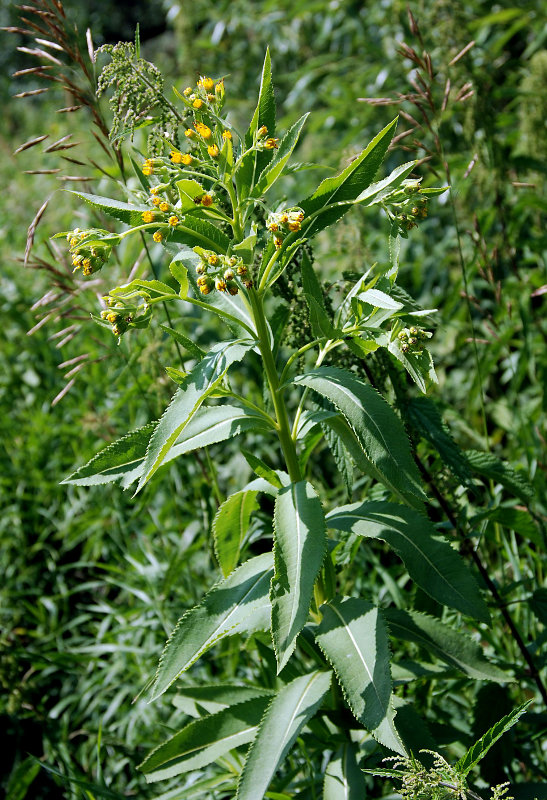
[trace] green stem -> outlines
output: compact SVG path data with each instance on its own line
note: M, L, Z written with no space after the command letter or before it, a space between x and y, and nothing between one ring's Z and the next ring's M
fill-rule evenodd
M287 411L271 346L269 331L265 317L262 297L253 290L249 290L249 295L258 337L258 346L263 359L263 363L275 411L278 436L285 460L287 468L291 481L296 482L302 480L301 472L295 445L291 435L291 429Z
M241 224L241 216L236 193L233 184L231 180L227 180L225 184L226 189L229 195L232 207L233 221L230 221L236 242L241 242L243 239L243 232Z

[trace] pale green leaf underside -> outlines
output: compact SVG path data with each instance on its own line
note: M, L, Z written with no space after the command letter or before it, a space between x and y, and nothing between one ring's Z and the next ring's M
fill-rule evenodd
M187 715L198 718L203 717L203 710L209 714L213 714L224 709L257 697L272 697L274 691L267 689L249 685L227 684L218 684L191 686L182 686L173 700L173 705Z
M145 457L142 474L138 484L138 492L164 461L170 449L199 407L220 382L230 365L242 359L244 355L255 343L249 340L237 340L231 342L218 344L194 367L172 399L170 404L159 421L151 438Z
M362 800L366 795L366 783L363 774L358 765L358 754L356 745L350 741L339 748L337 752L332 756L327 767L323 787L323 800Z
M394 487L403 499L421 509L423 505L424 494L420 484L419 474L411 453L409 442L402 423L390 406L372 386L366 384L350 372L332 367L321 367L308 373L296 377L293 383L309 387L332 402L343 415L354 433L366 456L381 476L385 476L390 487Z
M280 489L276 498L274 516L274 551L275 571L271 586L270 596L272 607L272 636L278 664L278 673L282 670L294 650L297 636L307 621L315 581L321 566L326 551L326 526L321 504L311 484L301 481Z
M315 672L297 678L280 689L268 708L259 726L258 732L248 754L238 785L237 800L262 800L272 778L300 731L317 710L330 685L331 679L331 672Z
M438 536L431 522L418 512L406 506L385 502L368 502L347 505L333 510L327 517L328 527L353 533L368 538L378 538L387 542L404 562L410 576L424 591L440 603L457 609L484 622L489 622L490 616L476 583L463 560L447 541Z
M267 553L249 560L210 590L199 605L187 611L179 621L168 641L161 657L151 692L151 701L165 692L178 676L192 665L207 649L226 636L238 633L248 633L269 628L270 606L268 590L273 572L272 553Z
M139 767L146 777L148 783L166 779L193 770L203 768L235 748L248 743L254 739L258 725L271 699L266 696L252 699L191 722L175 735L151 752Z
M150 206L146 205L135 205L118 201L105 197L83 192L79 192L73 191L72 193L79 197L92 206L117 219L130 225L135 226L142 223L142 213L151 210Z
M392 685L390 669L390 656L388 634L383 620L377 607L360 598L336 598L321 606L323 618L315 634L317 642L333 667L348 703L356 719L364 725L378 741L396 752L404 754L404 748L394 726L394 714L391 701Z
M511 680L510 676L484 658L480 645L463 632L454 629L436 618L420 612L390 608L383 611L390 633L392 637L416 643L446 663L456 668L470 677L475 679L501 682Z

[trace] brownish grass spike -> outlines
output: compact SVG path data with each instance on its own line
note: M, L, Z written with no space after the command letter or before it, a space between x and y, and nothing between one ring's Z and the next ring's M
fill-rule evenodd
M448 65L449 67L455 65L475 44L475 40L472 40L450 61Z
M78 166L87 166L86 162L83 162L71 157L63 155L64 156L61 156L62 159L74 164Z
M26 97L39 95L49 91L49 88L41 88L39 89L31 90L18 93L12 97L16 98L22 98Z
M48 169L28 170L24 170L23 173L26 174L55 174L60 172L61 170L60 168L57 168L53 169Z
M34 240L35 232L38 225L49 203L50 198L48 197L39 209L29 227L27 233L26 247L24 257L24 264L26 267Z
M77 105L65 107L59 109L54 113L72 113L84 107L80 104L81 105Z
M29 140L21 145L14 151L13 156L23 151L32 147L48 138L49 134L45 134Z

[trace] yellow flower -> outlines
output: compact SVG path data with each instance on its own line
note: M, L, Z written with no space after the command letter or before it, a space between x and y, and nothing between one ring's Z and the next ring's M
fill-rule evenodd
M153 222L155 218L155 213L151 210L142 213L142 218L143 222L148 223Z
M301 225L299 221L292 221L288 223L288 227L290 231L294 232L300 230L301 226Z
M208 147L208 153L211 157L216 158L219 156L219 149L217 145L213 144Z
M200 81L198 81L198 85L201 85L206 92L211 92L214 87L214 80L209 77L201 77Z
M216 96L213 94L207 94L206 98L209 103L215 102L216 100Z
M172 162L176 164L178 164L182 162L183 157L181 153L177 151L171 151L170 156Z
M268 130L267 126L263 125L258 129L257 134L257 136L262 138L263 137L267 135L268 131Z
M211 266L215 266L219 264L219 259L218 255L213 253L208 258L208 262Z
M153 196L152 200L152 204L157 207L161 202L161 198L157 196Z
M196 134L194 130L192 129L187 129L185 132L185 136L189 138L189 139L194 138Z
M226 140L232 140L232 133L228 130L224 130L222 134L222 137Z
M183 95L187 97L191 94L192 94L192 90L193 91L191 87L186 87L183 92Z
M265 149L277 149L279 140L276 138L269 138L265 141L264 145Z
M151 187L150 189L150 193L153 195L155 195L159 192L159 188L157 187Z
M182 154L181 160L184 165L188 166L192 164L193 160L192 156L188 154Z
M164 212L164 213L169 211L170 209L170 204L165 201L162 201L159 206L160 211Z
M203 105L203 100L199 99L201 98L196 98L193 102L192 104L195 109L200 109Z
M144 164L142 168L142 171L145 176L149 176L153 174L154 171L152 166L150 165Z
M156 231L153 235L153 239L154 241L159 243L160 242L163 240L163 235L160 231Z
M218 291L225 292L227 288L227 286L226 281L222 278L217 278L215 282L216 288Z
M207 140L211 138L212 133L210 128L205 124L200 122L196 122L194 126L197 132L201 135L203 139Z
M201 199L201 204L206 207L208 207L212 205L213 204L213 200L212 196L208 194L204 194Z
M179 222L179 220L177 216L173 215L168 220L169 225L173 227L175 227Z
M278 237L274 237L274 241L275 247L278 249L282 247L283 241L282 239Z

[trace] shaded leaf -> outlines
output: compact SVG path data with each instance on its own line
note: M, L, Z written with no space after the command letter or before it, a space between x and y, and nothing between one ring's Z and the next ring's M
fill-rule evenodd
M500 483L510 492L527 504L534 497L534 492L532 487L523 475L515 470L514 468L491 453L472 450L466 450L465 455L473 473Z
M212 526L215 550L220 567L225 577L230 574L237 565L242 545L248 529L252 512L257 507L256 498L258 491L242 491L231 495L219 508L215 516Z
M392 695L389 642L386 628L378 608L364 599L349 598L336 598L321 606L323 618L315 634L317 642L333 667L348 704L357 720L367 728L379 742L398 753L405 754L404 748L393 723L394 715L391 699Z
M366 785L363 773L358 766L358 753L356 745L350 741L339 748L337 752L332 756L327 767L323 787L323 800L362 800L366 795Z
M464 778L478 762L487 754L489 750L501 736L513 727L528 708L533 700L528 700L503 718L486 732L467 752L458 762L455 768Z

